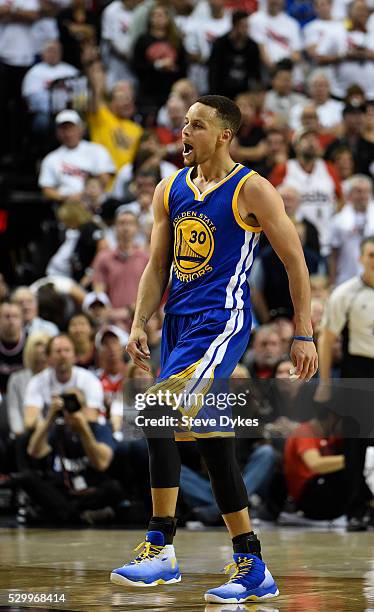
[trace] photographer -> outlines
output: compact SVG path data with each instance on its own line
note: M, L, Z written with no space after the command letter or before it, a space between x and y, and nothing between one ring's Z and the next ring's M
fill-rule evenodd
M41 518L48 516L48 520L70 523L85 522L91 524L115 517L112 507L122 499L122 490L120 484L108 478L104 473L111 463L113 457L114 443L109 426L100 424L87 407L85 398L82 392L75 388L69 388L65 393L53 397L45 419L40 419L28 445L28 454L35 459L48 458L50 468L44 472L29 471L22 474L19 483L29 496L32 502L41 507Z
M91 419L95 420L98 413L104 411L103 394L100 382L94 374L83 368L75 365L76 357L73 341L67 334L59 334L51 339L47 346L47 351L49 367L31 379L26 389L24 403L25 429L33 429L37 423L39 416L45 416L47 408L51 405L53 397L59 396L71 387L79 389L84 395Z

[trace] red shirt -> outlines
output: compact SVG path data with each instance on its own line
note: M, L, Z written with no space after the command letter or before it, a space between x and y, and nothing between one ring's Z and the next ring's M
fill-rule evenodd
M329 456L338 454L338 448L341 442L340 438L336 436L322 437L316 437L316 434L310 422L305 422L298 426L288 439L285 446L284 463L285 474L290 494L296 501L300 497L307 482L315 476L316 474L309 469L302 458L304 452L311 449L317 449L321 455Z
M128 307L135 304L140 278L148 261L148 255L140 249L136 249L131 255L126 255L116 249L114 250L104 250L98 253L93 263L94 274L93 279L93 283L102 283L114 309L115 308Z

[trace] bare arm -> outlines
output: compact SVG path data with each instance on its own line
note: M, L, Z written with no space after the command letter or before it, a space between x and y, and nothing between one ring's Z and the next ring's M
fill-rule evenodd
M163 179L156 188L153 200L154 220L151 238L150 257L139 283L134 319L127 349L134 362L145 370L149 370L148 366L144 363L144 359L149 359L149 352L145 327L148 321L159 305L169 280L172 255L171 251L172 239L169 216L164 207L164 194L168 179Z
M294 225L285 212L283 201L278 193L268 181L259 175L255 175L245 182L239 197L239 213L244 220L250 215L254 215L266 234L270 243L284 264L289 280L289 286L295 314L295 335L306 336L312 336L313 332L312 328L310 306L311 299L309 275L299 237ZM291 356L300 378L309 380L316 373L318 360L314 343L294 341L291 350Z
M344 469L345 464L344 459L344 455L322 456L317 449L310 449L306 451L301 455L304 462L310 470L316 474L326 474L335 472Z

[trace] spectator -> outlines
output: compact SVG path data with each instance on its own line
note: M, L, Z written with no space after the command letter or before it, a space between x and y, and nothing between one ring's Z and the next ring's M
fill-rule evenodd
M364 0L355 0L349 6L349 26L343 33L339 30L334 30L328 34L320 47L320 53L322 57L328 57L330 62L334 64L333 72L334 76L332 83L332 94L343 100L350 85L359 85L364 91L368 99L374 98L374 51L372 38L367 29L367 23L369 15L369 10Z
M342 452L342 440L335 432L337 421L337 416L321 407L317 417L298 426L289 437L286 443L284 461L285 473L289 491L296 503L296 509L303 512L306 518L318 520L331 520L344 514L347 491L345 486L344 459Z
M88 315L95 329L97 329L103 325L108 321L109 317L109 310L111 306L110 300L107 295L103 292L99 293L91 292L86 295L82 304L82 311Z
M112 195L122 202L127 201L129 192L138 170L145 171L150 170L159 174L160 178L165 178L170 176L178 169L175 165L163 159L167 154L167 147L162 147L156 131L154 130L145 130L140 140L137 154L133 163L126 164L118 171L112 190Z
M92 215L81 202L67 199L57 212L57 217L64 225L66 229L65 234L65 239L57 251L52 257L47 266L47 274L51 276L61 276L75 279L80 282L82 286L87 287L91 282L91 270L90 266L96 254L101 250L107 248L107 244L104 238L104 234L102 229L93 219Z
M193 82L188 79L184 78L175 82L172 87L170 92L170 96L174 95L182 99L187 109L196 101L198 97L198 93L196 88ZM170 127L171 123L165 105L159 111L157 117L157 126L163 126Z
M63 49L63 60L81 70L82 68L82 54L88 46L94 46L98 41L98 35L99 25L97 16L94 11L88 9L86 0L72 0L70 6L59 13L57 19L60 39Z
M33 376L44 370L47 366L47 346L50 336L44 331L38 331L28 336L23 351L23 369L16 372L11 375L8 381L6 393L7 397L7 407L9 427L11 432L15 435L18 436L24 432L24 397L27 385Z
M292 75L293 69L293 63L288 59L284 59L276 63L272 73L271 89L266 92L264 103L264 112L279 116L289 124L291 110L297 105L306 103L307 99L303 94L293 91Z
M58 327L53 323L38 316L38 303L36 295L28 287L19 286L13 293L11 299L12 303L17 304L21 308L23 320L23 325L25 333L28 335L34 334L36 332L44 332L51 336L57 335L59 331Z
M88 315L79 312L70 319L68 327L68 334L74 345L74 349L76 358L75 363L78 366L92 371L96 369L96 360L97 356L93 339L94 332L91 320L89 319Z
M239 94L250 90L253 85L261 82L261 76L260 55L258 45L248 37L248 14L244 11L237 11L232 14L232 28L229 33L216 39L213 44L208 64L209 68L209 91L232 98L234 98ZM222 79L222 74L225 74L225 79Z
M343 122L340 137L334 140L327 148L325 156L328 159L333 159L334 153L337 149L344 146L349 148L355 159L357 153L359 140L362 132L365 107L361 105L357 106L350 105L346 105L343 110Z
M301 195L300 213L313 224L318 230L322 256L326 256L329 252L328 233L328 226L337 205L342 196L341 187L335 168L329 163L321 159L321 151L316 132L308 130L303 130L295 134L294 145L297 157L275 167L269 179L275 186L285 183L298 189Z
M275 326L271 325L262 325L256 329L254 336L253 345L245 354L242 360L243 364L248 368L251 377L258 379L267 379L272 377L274 365L282 355L282 344L280 336Z
M287 162L289 155L289 145L287 136L284 130L272 127L266 131L266 141L265 139L267 153L263 160L257 164L256 168L259 173L266 177L269 177L276 166L284 164Z
M111 90L116 82L124 80L135 80L131 67L131 38L130 33L133 17L134 8L139 4L140 0L114 0L108 4L102 13L101 21L102 39L102 54L106 71L106 84Z
M19 156L25 125L25 115L22 102L21 89L23 79L27 71L34 62L34 45L32 35L32 26L39 17L39 0L14 0L10 3L6 0L0 0L0 78L1 82L0 93L0 126L1 132L0 157L11 154Z
M128 340L128 336L121 328L111 325L103 328L98 332L95 338L95 346L98 352L98 360L100 364L100 368L96 373L101 383L104 394L104 402L106 413L113 423L111 412L112 403L115 401L122 401L122 396L125 380L127 373L127 365L124 360L124 350ZM114 431L122 430L122 428L115 428Z
M133 163L142 133L142 128L133 119L135 109L133 84L129 81L120 81L115 84L111 91L108 104L104 103L105 89L105 75L100 66L96 65L90 70L89 77L92 93L90 111L88 115L88 122L91 138L95 142L107 148L113 159L117 169L128 163Z
M59 396L74 387L80 390L85 395L87 411L94 420L98 414L103 411L103 393L100 383L94 374L85 369L75 365L76 357L73 341L67 334L61 334L51 339L47 346L47 353L49 361L49 367L32 378L27 386L24 399L25 429L33 429L45 414L46 407L50 407L54 397Z
M332 218L330 228L331 235L330 240L331 245L330 266L330 283L336 286L360 274L362 268L359 261L360 255L360 245L363 237L374 234L374 204L372 200L372 182L366 175L355 175L350 179L347 191L347 201L340 212Z
M160 157L162 154L162 159L167 159L169 162L178 167L183 167L182 145L181 136L182 129L184 125L187 109L183 100L176 95L170 95L166 104L166 111L168 119L168 126L156 126L155 132L162 146L160 152Z
M355 156L357 171L366 174L374 180L374 165L373 161L374 157L374 102L368 102L366 106L366 111L363 117L363 123L361 129L361 136L357 142L357 147L355 152Z
M66 110L59 113L56 118L57 134L62 146L47 155L42 162L39 178L39 185L42 189L44 197L57 202L63 202L66 198L80 200L87 175L99 176L104 186L108 184L110 177L115 171L113 163L107 150L101 145L83 140L83 124L77 112L70 110Z
M208 63L214 41L219 37L227 34L231 30L232 21L230 13L226 10L224 0L209 0L203 4L198 3L190 18L190 22L185 33L185 43L190 62L188 73L189 79L194 83L200 95L206 93L209 87L208 82Z
M146 253L134 246L134 240L138 230L138 222L136 216L128 210L119 212L116 217L115 227L118 246L115 250L107 250L98 254L93 264L94 272L93 285L96 292L105 291L108 295L114 310L118 309L118 316L127 320L129 308L135 303L139 280L148 260Z
M22 475L21 486L28 494L33 502L41 506L43 518L61 523L95 523L114 517L113 507L121 500L123 493L119 483L108 478L105 474L113 459L114 444L109 425L100 424L88 409L85 396L81 390L71 387L69 391L70 401L77 409L73 412L69 412L66 407L66 400L59 396L52 399L45 419L41 419L29 442L28 452L31 457L38 459L50 456L53 473L48 472L41 476L35 472L27 472ZM63 419L59 416L63 410Z
M299 62L301 58L300 54L302 46L301 42L300 27L296 20L291 17L284 12L284 0L267 0L266 6L266 10L259 10L251 15L249 22L251 36L260 46L263 61L269 70L273 69L277 62L286 58L292 60L295 64Z
M117 213L129 211L136 215L138 222L138 231L134 240L134 244L148 250L153 223L153 211L151 206L154 192L158 182L160 181L159 175L152 171L138 170L134 183L129 187L128 196L133 195L134 201L124 205L117 209Z
M54 81L76 76L80 73L74 66L61 61L62 55L62 50L61 45L56 39L45 43L42 53L42 61L36 64L30 68L23 79L22 88L22 94L27 102L29 112L32 113L32 128L34 133L39 137L41 133L48 134L51 128L52 112L50 94L50 88Z
M330 382L333 348L339 335L344 331L343 354L341 368L341 379L347 378L372 379L374 375L374 336L372 332L372 315L374 308L374 236L368 236L362 240L360 260L363 268L363 274L352 278L337 287L332 293L327 304L318 346L319 357L320 383L316 391L315 400L324 404L330 400L332 395ZM364 519L367 509L367 502L372 499L364 478L364 468L366 448L370 442L369 435L372 430L371 408L372 404L372 393L365 390L365 384L345 386L343 382L337 403L338 409L347 415L343 422L344 451L346 472L346 510L349 531L363 531L368 528Z
M268 151L265 140L266 135L262 127L257 123L256 116L256 108L253 97L250 93L243 93L237 96L236 101L241 111L242 119L240 128L232 143L231 153L234 160L239 161L251 168L256 169L258 163L261 163Z
M287 214L295 224L300 222L303 226L304 246L314 251L319 255L320 253L320 247L319 243L318 232L314 224L309 221L305 218L300 210L301 199L299 191L293 187L287 184L283 184L277 189L283 200Z
M319 122L324 132L334 136L339 134L341 129L342 113L344 107L343 103L331 98L330 93L330 82L326 75L320 70L316 70L310 76L308 80L308 89L311 100L315 106ZM290 118L290 125L295 130L300 129L301 125L301 117L303 108L306 106L306 103L301 103L294 106L291 111Z
M332 160L335 166L340 180L342 184L342 189L344 198L346 198L350 180L355 173L355 163L352 152L348 147L343 146L335 148L332 154Z
M151 114L154 118L158 109L166 100L173 83L186 75L186 55L181 38L171 17L166 8L161 4L155 4L150 11L149 15L147 32L139 37L135 44L133 55L133 67L139 81L138 100L140 109L144 117Z
M105 193L104 189L99 177L90 175L86 178L85 182L84 193L83 191L81 201L90 213L94 214L100 215L102 207L108 196Z
M22 356L26 338L22 323L22 312L19 305L8 302L3 302L0 306L0 394L5 394L7 386L8 380L11 374L23 368Z
M344 25L341 20L332 17L332 0L315 0L315 9L317 17L305 26L303 30L304 46L307 57L316 65L324 66L324 73L331 78L331 69L329 65L333 59L328 56L320 54L320 50L323 46L328 38L332 36L345 36Z
M255 261L249 282L250 282L252 302L257 316L261 323L265 323L277 316L283 316L292 319L294 312L289 287L288 279L286 271L274 249L270 245L263 249ZM302 246L307 267L310 274L315 274L319 271L320 259L319 254L305 246L306 227L303 221L300 222L295 220L295 225L299 235Z

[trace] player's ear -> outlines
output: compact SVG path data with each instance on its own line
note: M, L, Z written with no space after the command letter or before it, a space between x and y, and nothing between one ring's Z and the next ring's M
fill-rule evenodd
M221 132L221 139L222 143L230 143L233 137L233 131L227 128Z

